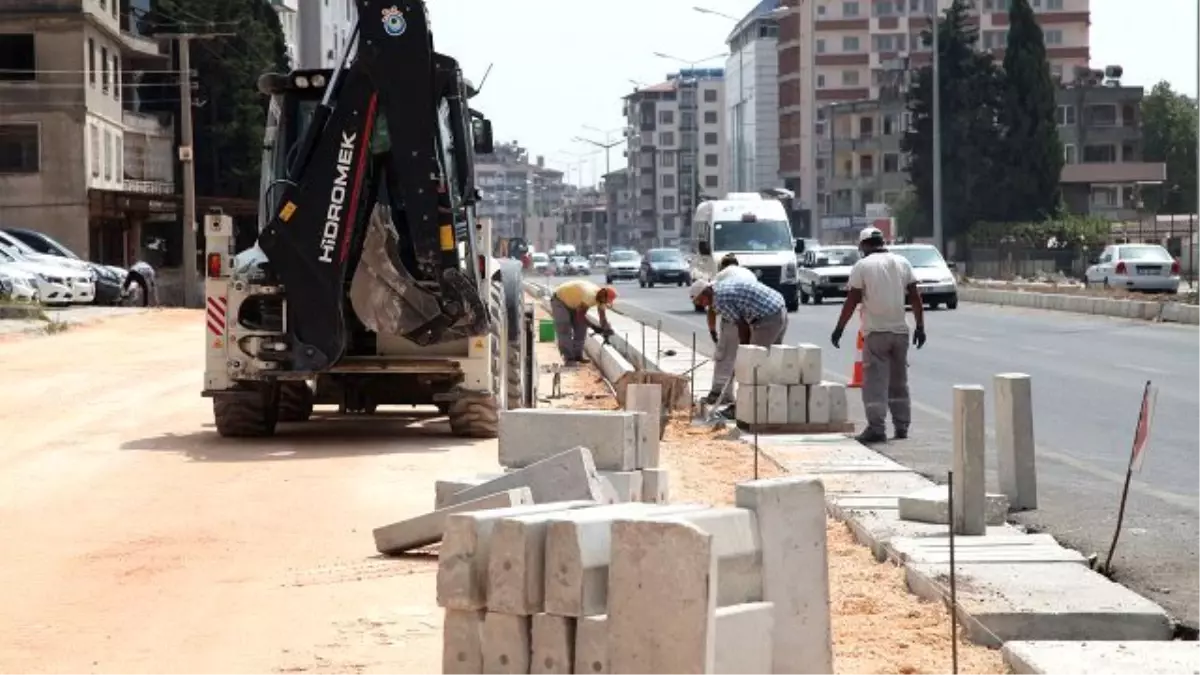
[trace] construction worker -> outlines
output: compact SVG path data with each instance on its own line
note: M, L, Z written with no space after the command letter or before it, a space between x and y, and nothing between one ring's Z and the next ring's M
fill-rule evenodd
M788 325L786 305L782 295L759 281L746 279L744 275L723 279L699 291L694 301L697 306L714 309L717 314L734 324L737 330L739 344L750 344L767 347L774 344L781 344Z
M713 379L710 391L703 400L709 404L715 404L730 397L732 393L727 387L732 377L738 346L740 342L737 324L719 315L710 302L707 308L707 323L710 336L715 344ZM744 281L757 281L756 275L748 269L741 267L735 255L731 253L725 255L719 263L719 271L712 283L719 283L728 279L740 279ZM712 284L708 282L698 281L691 286L690 293L693 303L698 304L697 297Z
M907 360L909 333L905 309L906 300L911 305L915 323L911 343L920 349L926 341L922 303L911 264L903 257L887 251L882 231L869 226L860 232L859 247L863 257L853 266L849 279L849 291L831 338L832 344L838 349L846 325L858 305L862 304L862 331L864 335L862 395L867 422L866 428L856 439L864 444L886 442L886 417L890 408L896 439L907 439L911 420L911 407L907 376Z
M554 321L558 348L564 364L585 363L584 348L589 326L603 334L611 334L611 329L607 320L606 309L612 306L616 293L612 287L602 287L585 279L577 279L562 283L555 288L551 301L552 316ZM588 311L594 307L598 309L599 325L592 325L588 318Z

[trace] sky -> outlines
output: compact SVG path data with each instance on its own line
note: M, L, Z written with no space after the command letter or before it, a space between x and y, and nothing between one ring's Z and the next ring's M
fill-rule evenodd
M493 67L481 93L471 104L492 119L497 142L517 141L534 156L543 155L548 165L568 172L568 182L594 184L606 169L603 150L571 140L578 135L604 141L604 130L615 141L624 123L621 98L633 90L632 80L645 84L657 83L687 64L654 55L657 51L688 62L721 55L696 65L700 67L724 67L725 40L735 21L693 10L696 5L740 18L756 4L756 0L487 0L427 0L436 49L458 59L467 78L478 84L489 65ZM1179 92L1197 95L1197 0L1091 0L1091 66L1122 65L1125 84L1150 87L1164 78ZM626 165L620 144L611 150L611 170Z

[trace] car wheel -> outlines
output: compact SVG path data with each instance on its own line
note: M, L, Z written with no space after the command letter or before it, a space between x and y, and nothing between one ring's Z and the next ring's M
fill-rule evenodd
M647 285L645 280L644 279L639 277L638 281L641 288L646 288Z
M939 303L935 302L931 302L929 303L928 304L928 309L932 311L938 309Z
M790 298L785 300L786 308L788 312L793 312L798 311L799 307L799 302L798 297L794 296Z
M682 287L686 284L682 281L679 281L677 284L678 287Z
M956 296L946 302L946 306L948 310L955 310L958 305L958 300Z
M606 276L606 281L604 282L608 285L612 285L614 279L610 276Z
M804 291L801 289L797 292L799 292L799 298L801 303L807 305L810 301L810 296Z
M1103 281L1103 288L1107 290L1111 288L1109 281L1109 280L1106 276Z
M823 302L823 296L817 292L812 295L812 301L814 305L821 305Z

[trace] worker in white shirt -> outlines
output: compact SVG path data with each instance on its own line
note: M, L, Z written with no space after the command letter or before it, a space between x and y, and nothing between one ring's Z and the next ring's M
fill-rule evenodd
M860 302L863 307L862 331L864 335L862 396L867 420L867 427L856 439L864 444L886 442L886 417L890 410L897 440L907 438L911 421L911 409L907 373L909 330L905 309L906 301L912 308L915 324L911 342L919 349L926 343L923 307L912 266L904 257L887 251L882 231L869 226L861 231L859 245L862 257L852 268L849 280L849 291L831 338L832 343L837 349L846 326Z
M741 342L737 323L720 316L711 303L707 308L707 323L710 336L716 346L713 358L714 365L712 386L704 401L712 405L731 398L732 393L727 386L732 377L738 346ZM734 279L757 281L756 275L747 268L741 267L735 255L731 253L724 256L719 265L719 270L712 284ZM698 298L709 286L709 282L699 281L692 285L690 294L694 305Z

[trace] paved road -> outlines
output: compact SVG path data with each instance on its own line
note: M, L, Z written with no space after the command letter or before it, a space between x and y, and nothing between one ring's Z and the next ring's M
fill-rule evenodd
M1160 386L1149 455L1132 488L1116 560L1117 579L1158 602L1193 628L1198 623L1198 454L1197 411L1200 407L1200 361L1196 328L1072 314L964 303L956 310L927 313L928 345L911 356L911 389L914 402L913 438L881 448L886 454L943 483L950 462L952 393L954 384L981 384L988 388L990 418L991 380L995 373L1018 371L1033 376L1040 508L1017 517L1018 522L1056 535L1065 544L1102 558L1108 550L1142 390L1148 378ZM635 284L620 284L618 306L624 313L652 324L661 320L665 331L688 343L697 331L699 351L711 353L702 315L691 312L684 288L639 289ZM846 381L854 358L852 333L837 351L827 341L841 305L804 306L792 316L787 338L790 343L809 342L824 346L824 364L828 378ZM995 455L989 447L989 489L996 490Z

